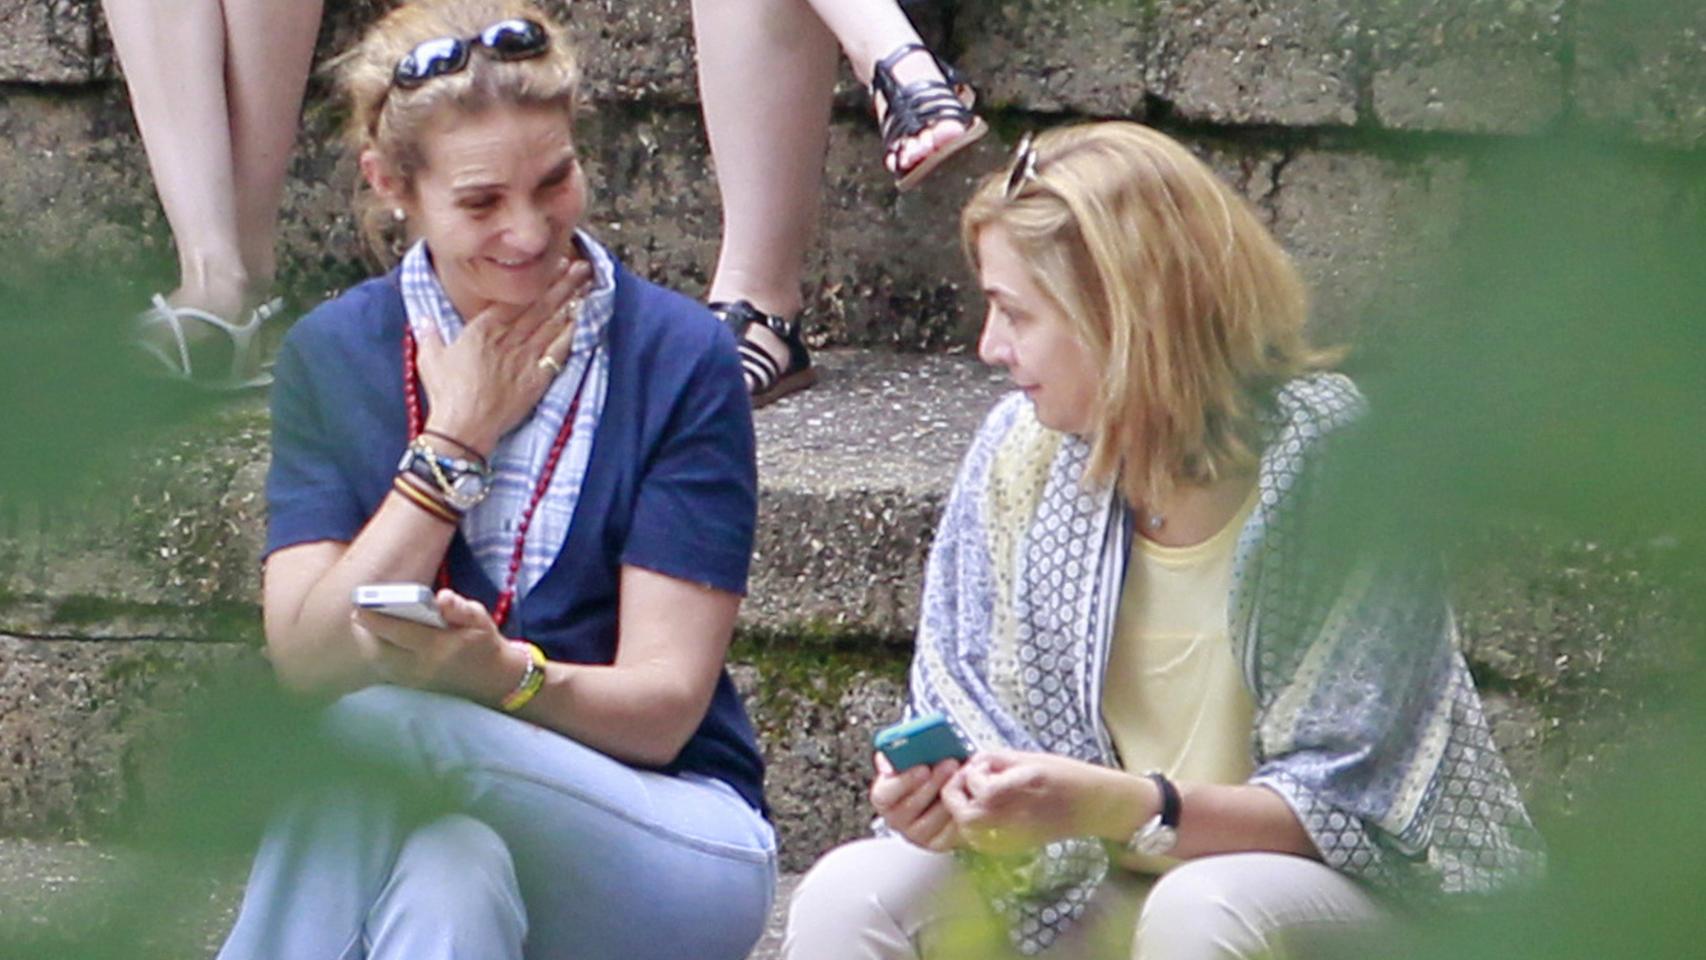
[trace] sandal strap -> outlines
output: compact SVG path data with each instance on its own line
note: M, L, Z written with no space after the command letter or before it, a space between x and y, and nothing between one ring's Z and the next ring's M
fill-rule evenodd
M889 91L898 89L898 84L892 72L900 61L917 52L923 52L929 56L949 87L955 90L956 94L975 95L964 78L954 66L943 60L930 48L920 43L908 43L896 48L873 65L871 89L884 94L885 100L892 102L888 95ZM965 103L968 108L973 104Z
M777 314L767 314L759 310L749 301L742 299L730 302L715 302L707 304L708 308L729 328L739 342L744 343L747 328L755 322L773 331L780 339L791 342L799 340L801 323L800 318L789 321Z
M713 302L706 305L731 331L736 339L743 372L748 382L749 393L756 396L767 392L785 377L810 369L810 357L801 337L801 319L797 317L790 321L778 315L765 313L745 299L727 302ZM754 323L763 325L784 342L788 352L785 366L767 351L747 339L746 332Z
M894 153L898 148L898 141L917 134L940 122L952 120L970 128L975 116L970 109L976 94L958 72L927 47L917 43L907 43L874 63L870 87L873 98L882 96L884 112L880 127L886 153ZM903 86L894 78L893 69L903 58L921 52L930 57L943 79L918 80Z
M739 351L743 372L748 381L749 393L757 394L768 391L782 378L783 370L767 352L753 344L744 341L740 344Z
M157 344L145 341L140 345L158 358L179 378L194 381L194 371L187 336L182 325L186 320L204 324L225 335L231 344L230 368L225 378L210 383L214 388L237 389L266 385L272 378L264 374L244 379L244 369L248 365L256 333L285 307L283 298L276 298L259 305L250 311L242 323L234 323L212 313L198 308L172 305L159 293L152 295L150 308L136 319L141 330L162 326L170 331L176 356Z
M885 148L892 151L898 144L898 140L918 134L940 122L954 120L969 128L975 115L949 87L940 81L926 80L913 83L901 89L897 99L890 101L891 107L884 117L881 127Z

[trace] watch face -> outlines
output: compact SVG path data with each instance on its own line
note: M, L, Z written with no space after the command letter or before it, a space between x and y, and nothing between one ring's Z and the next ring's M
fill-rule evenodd
M1155 822L1146 826L1132 842L1132 849L1141 855L1154 856L1165 854L1172 850L1177 842L1177 831L1173 828Z
M465 511L471 509L484 499L489 490L489 479L483 475L471 473L461 473L453 476L450 481L449 498L457 509Z

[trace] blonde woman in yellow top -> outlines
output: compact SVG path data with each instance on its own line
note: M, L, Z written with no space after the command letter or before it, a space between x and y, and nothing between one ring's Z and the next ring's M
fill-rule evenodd
M965 209L962 236L989 302L979 355L1008 372L1018 392L995 407L967 454L932 549L911 681L911 713L945 712L973 749L971 758L896 771L880 757L870 792L883 835L834 850L801 883L790 914L788 955L803 958L989 955L955 939L956 919L988 913L1023 954L1179 958L1267 955L1299 929L1369 922L1389 897L1487 890L1539 866L1539 842L1489 734L1455 639L1450 611L1427 565L1336 548L1318 522L1335 504L1322 472L1324 448L1362 412L1357 390L1305 339L1306 294L1293 266L1250 207L1177 141L1134 123L1102 123L1026 137L1008 169L986 179ZM980 896L969 901L948 895L969 875Z

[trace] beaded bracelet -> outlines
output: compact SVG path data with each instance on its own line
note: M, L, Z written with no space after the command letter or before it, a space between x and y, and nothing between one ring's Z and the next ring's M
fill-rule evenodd
M516 687L500 701L500 708L507 713L513 713L519 710L532 700L542 687L545 680L545 667L548 661L543 651L537 645L526 641L511 641L527 647L529 659L526 671Z

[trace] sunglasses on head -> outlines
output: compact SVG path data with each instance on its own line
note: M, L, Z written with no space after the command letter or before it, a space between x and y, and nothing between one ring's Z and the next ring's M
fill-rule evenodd
M1034 135L1031 131L1023 135L1016 148L1005 185L1004 196L1010 200L1016 197L1026 183L1037 180L1038 157L1033 145Z
M549 48L549 36L543 25L533 20L517 18L500 21L487 27L474 36L466 38L444 37L424 41L399 60L393 72L392 84L399 89L414 89L434 78L459 72L467 67L474 47L484 48L493 58L502 61L518 61L542 56Z

